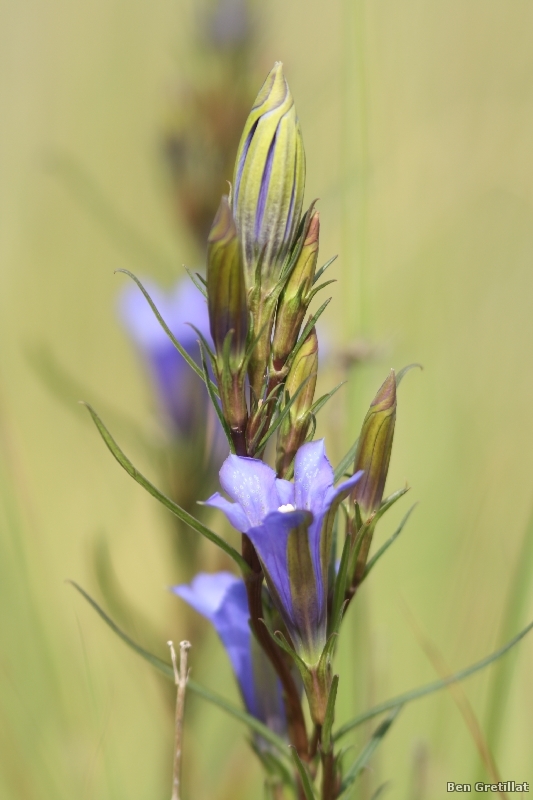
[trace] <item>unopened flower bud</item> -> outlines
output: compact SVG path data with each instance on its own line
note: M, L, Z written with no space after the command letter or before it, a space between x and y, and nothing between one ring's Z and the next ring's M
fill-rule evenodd
M276 466L279 475L284 476L289 469L296 453L305 440L311 419L310 410L313 404L318 368L318 342L315 328L313 328L299 350L288 374L284 389L290 400L297 395L281 425L278 436Z
M223 413L228 425L236 452L242 454L246 453L245 434L248 415L245 394L245 375L244 364L248 326L248 317L246 293L240 247L233 218L227 197L223 197L208 238L207 268L207 287L210 327L216 353L216 375Z
M231 333L230 354L237 363L243 358L245 349L248 326L248 316L244 276L236 228L227 196L223 196L209 235L207 253L207 287L210 328L217 356L221 358L226 337Z
M295 265L280 298L276 319L276 324L272 348L273 365L275 369L281 369L285 363L296 342L301 326L312 296L312 286L315 273L318 254L320 225L318 212L314 212L309 220L302 247Z
M266 291L275 285L285 257L293 240L299 223L303 199L305 179L305 158L301 133L293 99L283 73L281 62L276 62L258 95L245 125L238 150L235 168L232 205L237 229L242 244L246 281L249 289L256 284L256 272L259 265L261 285Z
M390 461L396 416L396 377L393 369L382 385L372 403L363 423L355 458L354 473L360 470L364 471L362 478L356 485L352 494L353 499L358 502L364 514L370 515L379 508L382 499Z

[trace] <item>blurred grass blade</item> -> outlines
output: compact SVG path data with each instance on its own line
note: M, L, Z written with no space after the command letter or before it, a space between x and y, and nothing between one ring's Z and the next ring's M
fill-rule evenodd
M353 466L359 438L359 436L354 442L335 470L334 477L335 482L339 481L344 475L346 471L350 468L352 469L351 474L353 473Z
M505 645L480 661L444 679L438 680L395 697L378 705L359 715L344 725L335 733L333 739L337 741L350 731L364 722L399 705L403 705L440 690L453 683L467 678L486 667L504 655L529 633L533 627L533 621Z
M379 786L375 792L372 796L371 800L378 800L378 798L382 797L382 796L390 784L389 782L385 782Z
M392 712L378 727L357 758L344 777L341 787L341 791L338 796L338 800L346 800L350 794L353 787L354 782L365 767L389 730L392 724L401 710L401 706L397 706Z
M363 577L363 581L367 577L370 571L381 557L395 541L401 533L411 514L417 504L415 503L408 511L400 523L400 524L396 530L391 536L378 550L371 559L367 563Z
M508 638L510 632L521 624L524 617L531 584L531 576L533 569L533 512L525 529L521 548L516 563L515 569L510 581L505 609L500 630L500 640ZM515 659L511 658L498 665L493 674L488 696L485 728L487 744L492 752L496 755L500 738L504 731L503 721L510 689L512 685L511 677L515 664Z
M251 729L275 746L280 753L287 759L289 758L287 743L257 719L235 706L224 698L209 690L189 678L187 685L188 690L222 709L235 718L244 723ZM114 622L90 595L78 584L74 581L68 581L85 599L117 636L139 655L174 683L174 671L171 665L148 651L139 645L117 626Z
M82 207L99 223L110 239L128 258L132 258L144 269L147 264L157 265L169 275L175 275L175 258L161 253L159 249L138 233L138 223L133 224L127 221L117 211L112 202L90 174L79 162L67 154L55 151L47 156L45 165L59 176Z
M120 430L152 459L156 454L156 449L147 435L135 421L127 417L123 412L109 406L107 402L95 396L93 389L72 375L57 359L51 350L45 345L27 347L25 351L28 361L38 378L57 400L61 402L71 411L77 411L80 398L92 395L93 399L99 406L104 408L106 414Z
M108 448L118 462L125 470L131 476L147 491L183 522L215 544L234 560L245 575L248 571L248 566L238 551L182 508L161 492L136 469L119 447L94 409L89 404L84 403L92 417L95 424Z
M306 800L317 800L317 798L307 767L301 760L297 752L295 747L291 745L290 747L294 761L300 777L302 786Z
M133 273L126 269L117 269L116 272L126 274L134 281L141 291L151 308L155 316L172 343L187 363L203 382L207 383L202 370L182 346L171 331L156 306L148 292L145 288L142 283ZM214 392L218 397L218 390L211 380L210 383Z
M131 639L127 634L123 632L98 604L81 586L74 581L70 580L68 582L79 592L114 632L120 638L139 655L168 678L174 681L174 674L172 666L158 657L146 650Z

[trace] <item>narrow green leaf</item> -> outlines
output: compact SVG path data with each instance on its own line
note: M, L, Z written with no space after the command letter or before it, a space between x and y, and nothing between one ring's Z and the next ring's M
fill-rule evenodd
M313 280L313 284L316 283L328 268L337 258L337 255L335 255L326 262L318 271L315 275Z
M380 558L388 549L398 537L401 533L411 514L417 504L415 503L408 511L400 523L398 527L388 540L384 543L367 563L363 577L363 581Z
M189 327L191 327L197 335L199 340L199 344L203 346L204 350L208 355L212 366L214 370L216 363L216 359L215 355L210 346L206 338L196 326L192 323L188 323ZM203 381L207 383L204 370Z
M167 508L176 516L194 530L201 534L219 547L232 558L244 574L248 573L249 568L241 554L219 536L208 528L169 498L161 492L136 469L123 452L113 438L98 415L89 404L84 403L109 450L118 462L125 470L135 480L147 491Z
M390 782L385 782L379 786L372 796L371 800L378 800L383 794L390 785Z
M204 381L204 375L201 369L181 345L167 325L149 294L139 279L132 273L129 270L120 268L115 271L128 275L137 285L143 294L150 306L159 323L173 344L194 372ZM215 394L219 395L216 387L214 387Z
M234 705L224 698L200 685L190 678L187 684L188 690L220 708L235 718L244 723L251 729L275 746L282 756L289 761L288 746L285 741L257 719ZM124 632L116 624L90 595L74 581L68 581L85 599L117 636L139 655L174 683L174 672L172 666L139 645Z
M411 363L400 370L396 375L396 386L399 386L403 378L408 372L414 368L419 368L422 370L425 368L419 363Z
M185 267L187 273L195 286L202 294L207 301L207 293L206 282L204 278L198 273L193 273L189 268Z
M335 470L334 477L334 481L335 483L341 479L350 467L353 474L353 467L359 439L357 438L352 445Z
M383 515L402 497L409 491L409 487L406 486L390 495L386 498L382 502L371 521L374 526Z
M333 739L337 741L353 729L368 720L399 705L403 705L440 690L455 682L463 680L483 669L504 655L510 650L533 629L533 621L530 624L502 647L474 664L446 678L435 681L395 697L378 705L359 715L344 725L335 733Z
M302 786L306 800L317 800L317 796L314 789L307 767L301 760L297 752L295 746L290 746L293 758L301 780Z
M330 689L322 731L322 737L321 741L323 752L328 754L331 744L331 734L335 713L335 706L339 679L339 675L334 675Z
M505 607L500 626L500 640L507 638L512 630L516 630L522 623L526 615L530 593L533 564L533 512L526 527L507 592ZM484 727L487 743L491 752L497 757L499 743L505 732L503 720L508 704L508 697L513 684L512 675L516 661L516 654L513 657L499 663L493 672L488 693L486 719Z
M324 406L336 393L347 381L342 381L328 393L319 398L310 408L309 413L317 414Z
M377 748L381 743L401 709L401 705L393 710L391 714L380 724L376 730L344 777L341 787L341 792L338 797L338 800L346 800L350 793L354 782L367 764Z
M308 301L311 302L311 301L318 292L323 289L327 286L337 281L335 280L337 279L333 279L326 281L316 287L312 290L308 296Z

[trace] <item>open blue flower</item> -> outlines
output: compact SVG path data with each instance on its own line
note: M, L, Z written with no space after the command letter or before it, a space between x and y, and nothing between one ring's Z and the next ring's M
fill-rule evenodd
M227 572L220 572L215 574L199 573L189 585L181 585L173 587L172 591L210 621L215 628L227 652L248 712L257 718L281 736L286 733L286 720L279 681L270 663L252 635L249 625L249 614L246 590L243 580ZM266 744L262 741L255 740L261 749Z
M325 645L327 625L327 581L333 519L339 504L361 476L361 471L334 488L334 472L325 454L324 441L305 443L297 452L294 464L294 482L276 478L275 471L259 460L229 455L219 473L221 486L234 502L230 502L217 492L206 503L221 509L234 527L250 538L258 554L272 598L286 625L296 651L307 664L316 664Z
M194 436L201 426L205 426L205 419L208 412L208 397L203 382L191 369L174 346L160 325L142 294L136 286L128 285L120 298L120 313L125 325L143 356L156 391L159 405L167 423L182 436ZM199 361L198 335L190 325L194 325L210 342L209 323L206 300L188 278L179 282L168 293L149 281L143 283L171 331L191 357Z

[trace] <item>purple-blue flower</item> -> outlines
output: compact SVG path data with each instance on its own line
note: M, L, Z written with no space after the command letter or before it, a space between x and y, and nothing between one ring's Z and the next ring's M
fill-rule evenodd
M338 505L363 474L358 472L348 480L334 488L334 472L326 456L323 440L304 444L297 452L294 464L294 482L276 478L275 471L259 460L231 455L225 461L219 473L221 486L234 502L230 502L217 492L206 503L221 509L234 527L250 538L258 554L272 598L286 625L296 651L307 664L316 664L326 642L327 618L327 581L333 519Z
M204 385L176 349L160 325L142 294L136 286L128 285L120 298L120 314L125 325L143 356L156 392L158 403L167 423L182 436L193 436L205 422L208 411L208 397ZM171 331L190 356L199 361L198 335L192 328L191 323L210 341L209 323L206 300L189 278L179 281L168 293L149 280L143 283Z
M246 590L243 580L227 572L220 572L215 574L199 573L189 585L185 584L173 587L172 591L184 600L213 624L227 652L248 712L254 716L280 735L286 734L286 720L279 681L270 663L252 635L249 624L249 614Z

